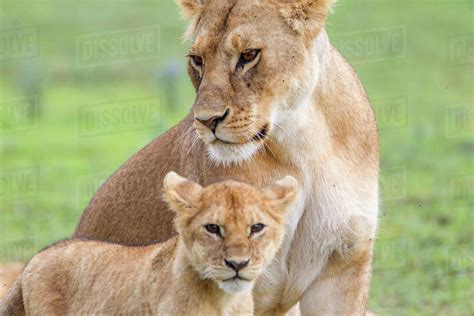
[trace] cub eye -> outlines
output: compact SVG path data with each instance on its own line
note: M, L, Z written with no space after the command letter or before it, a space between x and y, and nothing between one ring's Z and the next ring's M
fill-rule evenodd
M264 228L265 226L264 224L258 223L259 224L255 224L251 226L251 235L254 234L261 232Z
M237 66L238 68L250 63L254 61L260 54L260 49L247 49L240 54L239 60Z
M204 227L209 233L214 234L218 236L221 236L220 231L220 227L218 225L214 224L206 224L208 225L204 225Z
M202 57L195 55L191 55L189 56L191 61L194 66L199 68L203 66L203 61Z

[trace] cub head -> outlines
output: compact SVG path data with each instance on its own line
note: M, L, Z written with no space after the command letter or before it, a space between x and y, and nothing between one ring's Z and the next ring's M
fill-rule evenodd
M226 181L203 188L199 185L172 172L166 176L164 181L165 197L171 209L176 212L175 226L186 249L187 256L193 267L203 279L212 279L223 290L229 292L245 291L251 289L255 280L262 271L271 261L281 245L285 233L284 224L284 215L295 199L297 194L297 183L295 179L289 176L262 190L258 190L249 185L233 181Z
M193 107L196 131L207 146L209 157L218 163L227 164L242 162L252 157L259 149L263 149L267 139L277 140L281 137L291 137L285 133L286 126L298 123L296 119L289 118L288 112L293 111L295 107L305 105L318 79L318 67L313 47L315 37L324 27L324 22L334 0L178 0L185 15L192 21L186 35L193 41L189 51L189 60L188 71L197 92L197 96Z

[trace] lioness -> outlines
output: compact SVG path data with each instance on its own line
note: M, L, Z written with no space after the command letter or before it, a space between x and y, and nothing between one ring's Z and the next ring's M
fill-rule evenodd
M372 246L377 224L378 199L379 151L376 123L366 95L356 74L329 41L324 25L333 0L179 0L184 12L191 22L187 35L192 41L189 53L189 74L197 92L197 98L189 115L176 126L158 138L134 156L100 188L83 214L74 236L103 239L134 245L154 240L165 241L176 234L172 224L174 215L156 198L161 188L157 183L172 169L204 185L230 178L261 186L288 174L294 176L300 184L300 194L294 208L288 213L286 238L276 259L257 282L254 290L256 314L273 315L287 311L298 303L304 315L360 315L365 313L370 285ZM351 219L363 217L368 224L363 236L370 236L357 247L347 247L348 236L354 236Z
M29 263L11 291L22 294L24 307L23 312L33 315L106 314L112 315L125 314L186 315L253 315L252 285L257 277L273 258L282 242L284 234L284 215L297 196L297 181L289 176L260 191L249 185L232 181L223 182L204 188L171 172L164 179L165 198L171 209L176 212L175 225L179 235L162 244L138 247L131 247L96 241L72 240L60 242L37 254ZM1 314L9 315L8 304L12 294L8 294L0 310Z

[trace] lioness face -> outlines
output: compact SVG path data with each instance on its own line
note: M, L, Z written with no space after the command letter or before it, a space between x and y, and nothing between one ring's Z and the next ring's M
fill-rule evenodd
M197 91L197 96L194 106L195 127L199 136L207 145L210 158L224 164L241 162L249 158L271 140L274 130L281 128L279 121L286 111L301 103L301 98L314 83L310 78L314 78L309 49L311 41L319 29L319 24L312 21L312 28L299 25L297 20L301 19L300 24L308 23L305 14L313 14L319 18L313 18L318 22L328 9L330 1L300 1L307 3L298 6L299 1L269 0L254 1L242 0L180 0L184 10L193 21L187 33L193 40L189 53L189 74Z
M171 172L165 179L165 188L166 198L171 208L177 213L176 222L176 228L187 249L190 262L203 279L211 279L217 283L220 288L228 292L245 291L251 289L254 282L265 266L269 264L280 247L284 234L284 215L295 199L297 183L294 178L288 177L261 191L248 185L232 181L215 184L203 189L198 185Z

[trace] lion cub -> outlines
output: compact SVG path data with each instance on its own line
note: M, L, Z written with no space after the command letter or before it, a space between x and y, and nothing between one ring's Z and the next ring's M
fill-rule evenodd
M23 297L24 313L39 315L80 314L148 314L171 315L237 315L254 313L251 291L256 279L273 258L280 246L284 235L284 215L296 198L297 183L293 177L287 177L260 191L249 185L233 181L226 181L203 188L171 171L164 179L165 200L176 214L175 225L179 235L164 243L140 247L130 247L98 241L72 240L57 243L33 257L11 290ZM3 304L16 301L14 293L8 293ZM133 218L130 218L130 229L133 229Z

